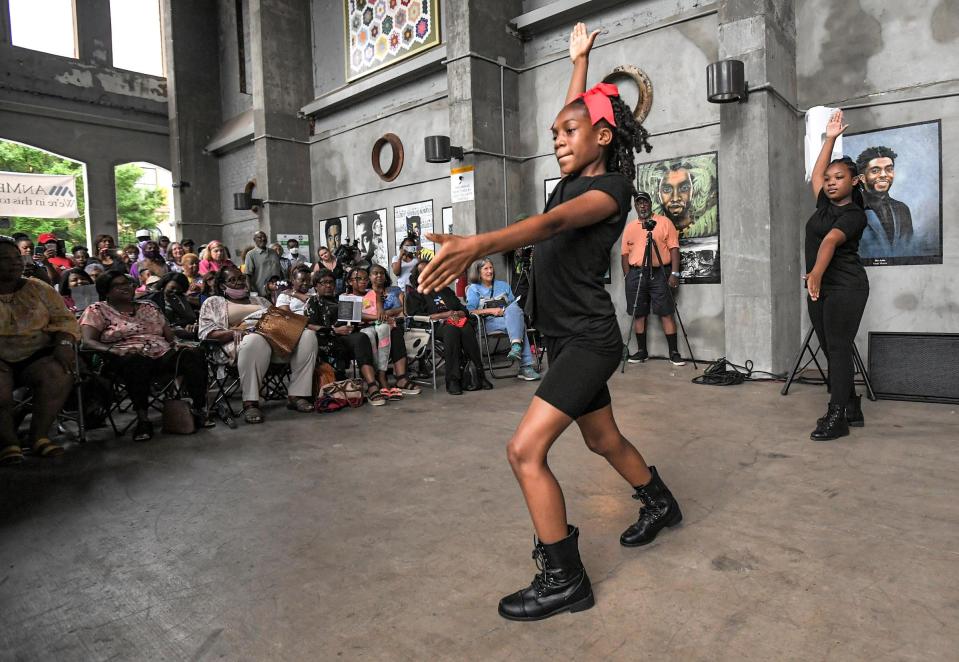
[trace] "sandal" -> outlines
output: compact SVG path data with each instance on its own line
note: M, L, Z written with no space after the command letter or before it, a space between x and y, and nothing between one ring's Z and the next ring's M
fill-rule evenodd
M381 390L388 398L389 401L398 401L403 399L403 391L399 388L386 388Z
M54 443L48 438L43 437L36 440L32 447L32 453L40 457L55 457L64 454L64 448L58 444Z
M133 432L133 441L138 442L148 441L152 439L153 435L153 426L151 422L146 420L139 420L136 425Z
M314 410L314 405L309 402L305 397L294 397L294 400L288 400L286 407L289 410L296 411L302 413L312 413Z
M396 388L400 390L402 394L409 395L418 395L422 392L420 388L405 374L395 376L396 382Z
M263 422L263 416L261 411L257 405L251 405L243 409L244 421L249 424L258 424Z
M0 450L0 466L20 464L24 459L21 448L18 446L8 446Z
M388 394L384 393L385 389L380 389L375 382L368 382L366 386L366 397L372 406L377 406L386 405L388 398Z

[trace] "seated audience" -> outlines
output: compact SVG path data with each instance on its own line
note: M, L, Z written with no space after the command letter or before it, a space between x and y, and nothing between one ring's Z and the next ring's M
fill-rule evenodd
M507 357L512 361L521 360L521 368L517 377L529 381L540 379L540 375L533 367L533 358L526 332L524 312L507 282L495 279L495 269L491 260L488 258L474 262L469 271L469 285L466 291L467 308L472 312L481 316L487 332L507 332L512 346Z
M93 284L93 280L85 270L79 268L75 268L62 273L59 283L59 293L68 309L72 313L76 314L77 310L76 305L72 296L72 289L79 286Z
M172 263L170 263L161 256L158 242L152 240L148 240L143 243L141 251L141 259L136 262L131 266L130 275L144 284L151 274L159 278L163 276L171 270Z
M154 292L150 293L144 298L154 303L163 313L165 318L178 339L197 340L197 314L186 295L189 288L189 284L185 276L180 273L171 272L159 279Z
M206 299L200 309L198 337L202 340L209 340L220 344L221 351L214 358L221 363L236 363L241 383L244 417L247 423L255 424L263 422L263 415L259 405L259 394L262 381L274 358L271 346L265 337L255 332L255 324L270 305L269 301L250 293L246 277L236 266L228 265L217 272L215 283L217 294ZM288 390L289 400L286 408L305 413L313 411L312 382L317 352L317 335L304 330L295 349L289 358L292 375Z
M227 249L221 242L215 240L206 245L200 256L199 269L200 276L210 272L216 272L225 267L235 267L234 263L229 259Z
M120 254L120 259L124 266L123 273L130 274L133 266L140 260L140 248L135 244L127 244Z
M24 276L28 278L35 278L48 284L53 285L59 282L59 276L56 267L48 260L56 255L56 250L42 247L38 252L30 238L24 235L17 239L16 243L24 264Z
M153 437L153 427L148 418L148 410L151 382L157 375L179 375L192 401L193 411L199 425L209 425L206 411L207 371L202 351L192 348L177 348L173 346L175 336L159 309L153 303L143 300L134 300L134 284L130 276L108 271L100 275L95 283L101 301L90 306L84 312L80 321L84 347L104 353L108 369L124 383L137 417L133 435L134 441L146 441Z
M54 233L43 233L38 236L36 243L45 247L45 255L50 263L54 266L59 274L64 270L72 268L74 265L72 259L66 256L61 249L57 238Z
M188 253L179 242L173 242L168 245L166 252L162 254L168 262L168 265L172 271L178 272L182 272L181 259Z
M84 246L74 246L72 249L72 256L75 268L84 269L91 261L88 248Z
M128 273L128 268L117 252L115 239L110 235L102 234L97 236L94 247L97 258L106 270L111 270Z
M406 313L410 316L428 316L433 320L445 320L435 328L444 348L446 383L447 392L453 395L462 395L461 377L462 371L461 353L465 353L468 359L476 365L481 388L485 390L492 389L492 385L485 376L475 329L469 317L469 312L448 286L433 295L425 295L416 291L417 277L424 262L419 262L413 269L410 275L410 283L406 293Z
M344 270L342 266L327 246L320 246L317 250L317 261L312 265L314 275L324 270L328 270L332 272L336 281L336 294L339 295L345 290Z
M91 262L85 267L85 272L94 280L102 273L107 270L104 265L98 262Z
M290 288L278 293L275 306L299 314L304 314L304 308L309 297L315 293L311 288L311 275L310 268L304 265L299 265L293 268Z
M326 270L314 274L315 295L309 297L303 310L309 321L308 328L316 332L318 343L318 351L322 359L334 366L337 372L337 379L345 379L345 367L354 359L366 384L366 397L372 405L382 405L386 403L388 396L381 392L376 380L374 367L373 350L368 338L360 331L358 326L345 322L338 321L338 298L335 293L336 279L332 271Z
M196 254L188 253L183 255L180 262L181 273L187 278L189 285L186 294L192 305L198 308L201 303L200 297L204 289L204 279L199 273L199 258Z
M374 264L369 270L371 287L364 297L364 319L386 324L389 329L390 341L386 359L393 364L396 383L395 388L390 388L386 379L385 369L379 375L381 385L390 399L401 399L403 395L419 395L420 389L407 376L407 355L404 337L404 294L400 288L392 286L386 267Z
M17 387L30 387L33 396L32 413L29 437L33 453L40 457L50 457L63 453L62 447L50 440L48 434L72 387L75 364L74 346L80 336L76 319L67 309L59 295L48 285L38 280L22 277L23 261L17 246L10 237L0 237L0 464L14 464L22 461L23 457L15 425L13 392Z

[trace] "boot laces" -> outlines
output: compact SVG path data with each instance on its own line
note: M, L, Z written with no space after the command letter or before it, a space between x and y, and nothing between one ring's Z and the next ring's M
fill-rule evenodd
M661 506L655 502L644 487L636 488L636 493L632 495L633 499L640 501L644 504L639 511L639 519L642 520L646 515L654 521L664 515L669 507Z
M544 551L537 545L532 552L532 557L536 565L538 572L534 578L532 584L538 596L541 596L544 591L552 585L552 577L547 571L549 566L547 558Z

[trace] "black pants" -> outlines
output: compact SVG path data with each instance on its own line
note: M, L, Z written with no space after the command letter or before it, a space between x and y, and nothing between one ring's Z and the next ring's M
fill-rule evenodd
M148 406L151 383L156 378L172 378L175 372L183 379L183 383L195 409L206 407L207 381L207 368L204 353L197 348L181 348L177 350L171 350L159 358L153 359L137 354L122 356L109 355L109 368L125 385L129 396L135 410L146 410ZM177 368L177 358L180 354L182 357Z
M346 358L355 360L358 366L373 366L374 364L371 344L367 336L358 332L345 335L335 335L334 338L338 348L342 350Z
M854 393L854 369L853 350L855 339L868 297L868 290L822 290L818 301L813 301L807 297L809 316L820 344L826 354L830 387L830 404L845 406Z
M476 329L470 321L461 327L457 327L453 325L444 323L438 329L439 337L443 344L445 352L446 370L446 379L460 379L462 365L461 358L463 353L481 370L483 365L479 346L476 336Z

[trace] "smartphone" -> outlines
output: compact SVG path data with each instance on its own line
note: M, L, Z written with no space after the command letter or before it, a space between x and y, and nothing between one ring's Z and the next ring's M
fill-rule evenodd
M40 257L44 256L45 252L45 246L41 244L34 245L34 257Z
M65 247L65 240L61 239L57 239L57 255L61 257L66 256Z

